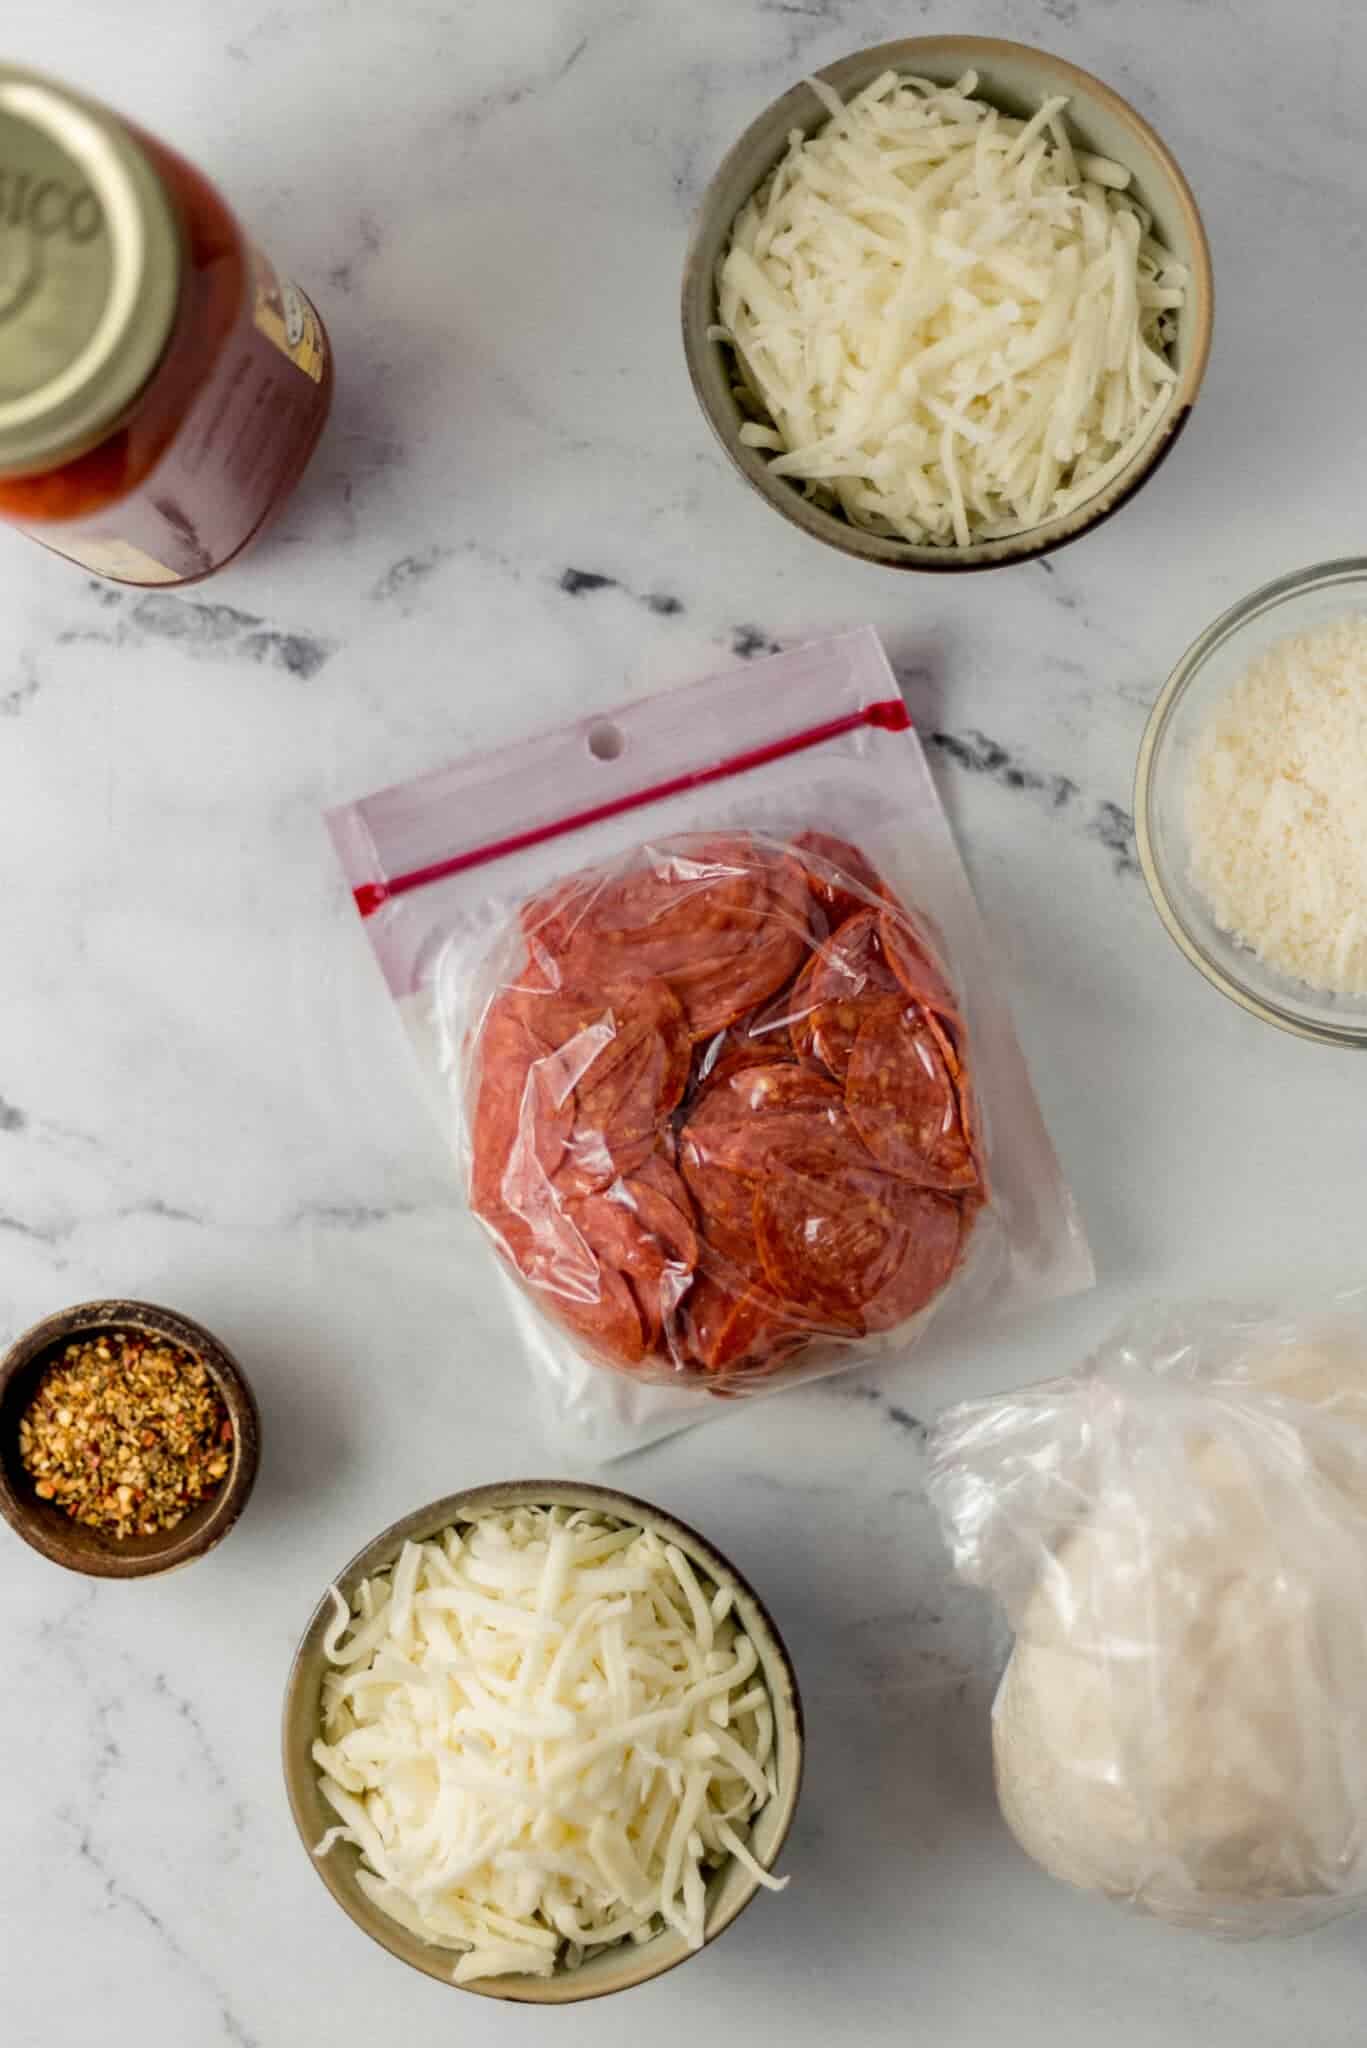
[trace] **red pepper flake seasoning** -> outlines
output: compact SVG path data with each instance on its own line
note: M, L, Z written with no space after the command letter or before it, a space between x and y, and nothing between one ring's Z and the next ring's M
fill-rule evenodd
M117 1538L168 1531L217 1491L228 1471L233 1451L233 1429L220 1393L205 1366L189 1352L139 1331L116 1331L71 1344L45 1372L19 1426L20 1454L40 1498L50 1501L77 1522Z

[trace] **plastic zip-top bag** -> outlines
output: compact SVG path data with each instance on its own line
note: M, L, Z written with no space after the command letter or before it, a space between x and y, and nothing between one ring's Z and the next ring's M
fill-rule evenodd
M607 1457L720 1410L716 1397L761 1393L915 1345L931 1322L1037 1301L1091 1284L1091 1258L1042 1121L994 970L992 950L878 636L866 628L461 763L332 812L328 824L380 966L404 1018L461 1167L469 1204L498 1251L524 1341L562 1434Z
M1308 1315L1219 1302L1141 1314L1074 1374L949 1411L932 1432L929 1486L961 1577L996 1594L1016 1635L993 1711L993 1750L1000 1807L1023 1848L1054 1876L1180 1926L1234 1938L1295 1933L1367 1905L1367 1302L1359 1293Z

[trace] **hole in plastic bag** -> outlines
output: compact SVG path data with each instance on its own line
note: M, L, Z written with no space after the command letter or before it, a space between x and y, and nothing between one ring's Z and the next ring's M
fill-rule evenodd
M591 727L587 737L589 751L595 759L606 762L617 759L624 751L625 737L620 727L608 721L602 721Z

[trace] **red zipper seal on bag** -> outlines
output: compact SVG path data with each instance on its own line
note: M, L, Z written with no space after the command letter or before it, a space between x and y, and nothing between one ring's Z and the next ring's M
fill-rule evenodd
M354 902L363 919L372 915L390 900L435 882L688 790L726 779L814 747L864 726L890 732L907 731L913 722L901 697L872 702L853 712L767 744L730 756L708 767L683 774L453 856L380 882L366 882L353 889Z

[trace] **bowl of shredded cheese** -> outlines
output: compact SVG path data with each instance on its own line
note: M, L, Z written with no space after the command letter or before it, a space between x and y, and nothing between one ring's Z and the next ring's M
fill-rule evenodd
M605 1995L660 1975L715 1940L759 1891L786 1888L773 1869L795 1811L802 1770L802 1715L792 1664L768 1614L741 1575L699 1535L660 1510L608 1488L532 1480L480 1489L435 1502L385 1531L340 1573L313 1615L291 1670L284 1715L284 1774L298 1831L329 1891L352 1919L396 1957L457 1988L524 2003L566 2003Z
M1141 864L1158 911L1174 940L1214 986L1258 1017L1304 1037L1340 1047L1367 1048L1367 559L1344 559L1297 572L1261 588L1215 621L1185 653L1155 704L1141 747L1135 793L1136 835Z
M928 37L888 43L833 63L770 105L726 156L702 200L686 258L682 309L685 356L700 405L732 462L775 509L815 538L865 560L905 569L977 570L1034 558L1074 539L1119 508L1154 471L1190 416L1209 354L1213 303L1210 251L1190 188L1165 145L1133 109L1096 78L1042 51L993 38Z

